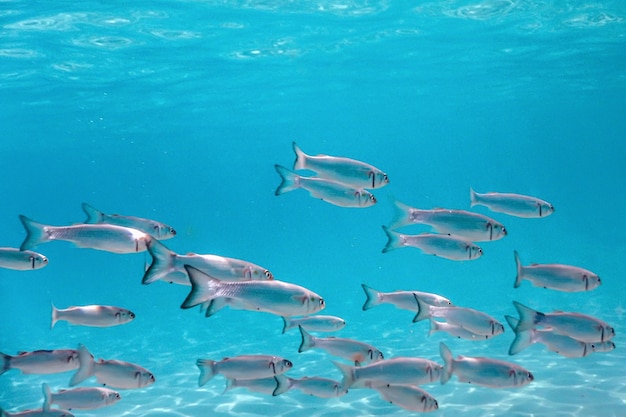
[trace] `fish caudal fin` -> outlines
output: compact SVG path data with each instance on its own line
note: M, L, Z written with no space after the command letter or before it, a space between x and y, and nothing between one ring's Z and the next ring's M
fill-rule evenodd
M216 298L202 304L202 306L206 305L205 317L210 317L228 305L228 300L230 299L223 297L219 297L221 298Z
M59 320L58 315L58 309L53 305L55 304L51 303L52 312L51 313L51 320L50 329L53 329L55 324Z
M470 207L474 207L475 205L479 204L477 200L477 194L470 186Z
M203 386L211 379L215 376L216 370L216 362L212 360L206 359L199 359L195 362L200 371L200 375L198 383L199 386Z
M42 408L44 411L48 411L50 408L51 403L52 405L52 394L49 387L47 383L43 383L42 385L42 389L44 398L44 400Z
M523 268L519 255L517 251L514 251L514 256L516 264L516 269L517 273L514 285L514 288L518 288L521 285Z
M298 350L300 353L311 349L315 347L315 340L316 338L310 334L300 326L297 327L299 328L302 338L302 340Z
M428 336L430 336L434 333L441 331L439 324L437 321L431 318L430 321L430 326L428 334Z
M11 369L11 356L0 352L1 367L0 368L0 375L1 375L10 369Z
M82 203L81 207L87 216L87 218L84 223L91 224L104 223L104 213L103 213L96 209L92 206L86 203Z
M532 337L532 330L520 331L516 330L516 329L520 321L516 318L509 315L505 316L506 320L515 333L515 338L513 342L512 342L508 351L509 355L514 355L520 352L529 346L533 343Z
M156 239L150 239L147 243L147 248L152 258L152 262L146 270L142 279L142 284L148 285L158 280L164 279L172 270L175 265L176 254L170 250Z
M84 345L79 344L78 349L78 355L79 367L75 374L71 377L69 385L74 386L78 384L88 378L94 375L95 367L95 362L93 357Z
M277 396L284 393L288 391L292 388L293 384L293 380L285 375L280 374L280 375L273 376L276 382L276 387L272 393L273 396Z
M534 328L536 324L540 322L544 314L521 304L520 302L512 301L520 317L517 325L515 329L514 329L516 333L528 330Z
M389 226L389 229L396 229L413 223L410 213L411 213L412 207L392 198L392 202L394 206L394 216Z
M185 265L185 268L188 274L192 287L190 292L180 307L183 309L187 309L211 300L215 298L215 294L220 281L197 269L189 265ZM207 311L211 310L207 307Z
M294 164L294 170L298 170L307 169L306 163L307 155L299 148L295 142L292 142L292 146L295 153L296 154L296 158Z
M380 292L362 283L362 287L366 295L366 300L362 308L363 311L370 309L381 304L380 298L379 296Z
M345 364L334 361L333 360L333 364L341 371L343 377L341 386L346 389L350 388L354 383L356 379L355 371L355 367Z
M299 176L293 172L290 171L286 168L280 165L275 165L275 169L281 177L282 181L281 183L275 191L275 195L280 195L294 190L299 188L298 180Z
M404 242L402 237L403 235L390 229L385 226L381 226L387 235L388 241L386 245L382 250L383 254L390 251L404 246Z
M282 316L281 316L283 323L282 334L286 333L286 331L287 331L293 327L294 327L290 318Z
M440 342L440 354L444 362L444 368L441 374L441 384L445 384L451 377L453 371L453 367L454 361L452 353L448 347L442 342Z
M21 215L19 217L27 233L27 235L20 247L21 252L22 251L30 249L42 243L44 243L50 240L45 231L46 225L37 222L25 216Z
M413 323L418 322L426 319L431 318L430 308L431 306L422 300L414 293L413 293L418 309L417 313L413 319Z

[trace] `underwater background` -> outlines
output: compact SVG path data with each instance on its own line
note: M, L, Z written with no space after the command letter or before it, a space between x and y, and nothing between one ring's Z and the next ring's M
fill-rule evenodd
M177 253L209 253L248 260L268 268L277 279L305 286L326 299L325 313L343 317L348 325L334 335L372 343L387 356L418 356L441 362L438 343L443 340L455 355L484 356L515 362L534 372L535 382L518 389L493 389L452 381L422 386L439 400L438 416L623 416L626 412L625 351L626 213L626 3L620 2L491 0L485 1L181 1L85 2L0 0L0 216L2 227L0 246L19 247L25 236L18 214L55 226L85 221L80 203L87 202L102 211L155 219L175 227L178 234L164 243ZM320 399L293 391L274 397L239 389L224 392L225 380L219 375L200 388L195 359L264 353L283 356L295 363L288 376L342 377L324 350L297 353L301 338L296 329L281 335L282 319L266 313L224 309L208 319L195 310L179 309L189 288L163 282L141 285L148 254L119 255L54 241L34 248L48 257L49 265L37 271L0 270L0 351L7 354L42 349L75 348L81 342L98 358L118 359L143 365L156 375L156 383L144 389L120 391L123 400L108 408L73 412L78 416L402 416L413 414L384 401L374 390L356 389L337 399ZM513 331L479 343L439 333L428 336L428 322L411 323L414 314L386 304L364 312L362 283L381 291L414 290L434 292L500 319L516 314L512 300L542 311L577 311L600 318L615 327L615 350L570 360L535 344L514 357L507 354ZM544 219L524 219L472 208L504 223L509 233L503 240L483 243L483 257L456 263L408 248L382 254L387 239L381 227L393 219L393 197L415 207L469 209L469 187L481 192L496 191L533 195L555 204L555 213ZM280 179L272 165L293 166L293 140L307 153L351 157L377 166L389 175L390 185L374 192L379 203L367 209L340 208L311 197L302 189L275 197ZM561 263L581 266L599 274L603 285L587 293L563 293L523 284L515 289L514 249L525 263ZM71 373L29 376L12 369L0 376L0 407L11 412L41 407L43 381L54 390L67 388ZM109 328L79 327L63 322L50 329L51 302L58 306L101 304L130 308L138 317L126 325ZM430 229L412 225L415 234Z

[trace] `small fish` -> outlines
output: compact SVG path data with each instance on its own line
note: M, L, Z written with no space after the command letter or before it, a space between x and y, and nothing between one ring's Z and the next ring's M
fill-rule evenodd
M440 352L441 356L444 361L444 370L441 376L441 383L445 384L450 378L454 374L460 382L464 382L494 388L512 388L525 386L534 380L533 374L527 370L516 364L495 359L480 357L473 357L459 356L454 360L452 353L442 341L440 344Z
M490 193L480 194L470 189L471 208L477 205L482 205L488 207L491 211L503 213L513 216L527 218L533 218L546 217L553 213L555 209L553 205L543 200L534 197L516 194L506 193Z
M514 250L514 254L517 270L517 275L515 281L514 287L517 288L521 285L521 280L528 280L535 286L567 292L574 292L589 291L594 289L600 285L601 281L598 275L588 270L573 266L558 264L533 264L529 266L522 266L518 252Z
M21 271L39 269L45 267L48 263L47 257L41 254L27 250L22 251L16 248L8 248L0 248L0 268L4 268L16 270L23 270Z
M257 379L271 377L282 374L293 367L293 362L281 357L268 355L241 355L230 358L225 358L220 361L216 361L208 359L197 359L196 364L200 370L199 386L203 386L218 373L229 379Z
M449 234L467 240L475 242L498 240L506 236L507 232L504 226L495 220L481 214L462 210L439 209L425 210L414 208L398 201L394 201L396 211L395 216L389 228L395 229L412 224L423 224L433 227L438 233Z
M49 374L65 372L77 369L79 367L78 356L78 351L71 349L60 349L56 350L40 350L28 352L21 352L16 356L10 356L0 352L0 358L2 361L2 368L0 368L0 375L11 369L18 369L25 374Z
M331 398L340 397L346 394L349 391L341 386L340 382L331 379L319 377L303 377L298 379L288 378L289 380L290 388L297 389L305 394L321 398Z
M150 235L138 230L109 224L82 224L66 226L52 226L41 224L21 215L19 216L27 232L27 236L19 249L26 250L47 242L54 240L68 241L82 248L88 248L117 253L132 253L145 251L147 243L152 239Z
M363 364L380 361L384 358L382 352L373 346L353 339L331 337L325 338L315 337L311 335L299 325L302 338L300 346L298 350L300 353L315 348L322 349L335 356L354 362L357 367Z
M306 154L293 142L293 148L296 155L296 159L294 165L294 170L310 170L316 172L319 177L350 185L354 187L371 189L385 187L389 182L389 178L384 172L369 164L349 158L324 155L311 156Z
M342 329L346 324L345 320L336 316L318 315L314 315L312 316L302 317L298 318L282 317L284 324L282 332L283 334L290 329L300 326L306 330L320 332L333 332Z
M129 389L147 387L155 382L155 378L153 374L146 369L138 365L132 363L115 360L105 360L101 359L96 362L90 352L82 344L78 346L79 368L70 380L70 386L75 386L90 377L95 375L98 383L114 388Z
M106 214L96 209L92 206L86 203L82 203L82 209L86 213L87 218L84 223L89 224L111 224L138 230L148 234L160 240L170 239L176 235L175 229L165 224L152 220L143 218L113 214Z
M436 332L440 332L442 331L447 333L454 337L462 339L470 340L475 341L485 340L494 336L492 335L484 335L475 333L470 331L463 327L458 325L445 322L441 322L431 319L430 320L430 329L428 335L429 336Z
M272 273L267 269L247 261L215 255L202 255L194 254L180 255L172 251L156 239L148 243L148 251L152 258L152 263L146 271L142 280L142 284L149 284L155 281L160 280L190 286L189 278L183 265L189 265L217 279L229 281L270 280L274 278Z
M52 304L52 316L50 328L53 328L57 321L66 321L75 325L98 327L109 327L124 324L129 322L135 318L135 314L130 310L118 307L97 305L77 306L70 307L66 309L58 309Z
M498 320L487 314L477 310L469 308L455 306L443 307L432 306L425 303L416 297L416 301L418 305L419 310L412 322L416 322L434 317L444 319L448 323L459 326L475 334L492 337L500 334L504 332L504 327Z
M227 379L227 384L224 392L237 388L245 388L251 391L273 396L277 396L287 391L291 388L290 383L290 379L284 375L280 374L273 376L264 378L252 379L245 379L233 378Z
M334 205L342 207L363 208L369 207L377 203L375 196L365 189L352 187L352 186L318 177L304 177L290 171L286 168L279 165L275 165L276 170L282 178L282 182L275 191L276 196L301 188L309 192L311 196L315 197Z
M452 260L462 261L463 260L473 260L478 258L483 255L483 250L478 246L471 242L449 235L425 233L417 235L408 235L399 233L391 230L383 225L383 229L387 235L388 241L382 252L385 253L397 248L406 247L413 247L421 249L424 253L433 255Z
M0 408L0 417L75 417L71 412L67 410L57 409L45 409L43 408L39 409L27 410L19 412L11 413Z
M405 291L383 292L378 291L362 283L362 287L367 297L362 309L364 311L382 304L391 304L400 309L412 311L418 311L418 307L415 301L416 297L428 304L438 306L451 306L452 302L446 298L436 294L417 291Z
M325 301L317 294L303 287L293 284L276 280L266 281L245 281L239 282L218 280L186 264L186 269L192 285L191 291L180 307L186 309L213 300L224 298L235 301L238 308L249 310L266 312L286 317L313 314L325 308Z
M352 366L337 362L333 362L343 374L342 386L347 389L351 387L357 388L361 388L384 384L403 385L418 385L432 383L440 379L443 368L440 364L427 359L411 357L394 357L396 358L386 359L363 366Z
M615 334L614 328L610 326L606 323L594 317L574 312L561 312L543 313L532 309L515 301L513 303L520 316L515 332L520 332L540 326L553 328L558 333L585 342L605 342L611 340Z
M82 388L78 388L67 390L62 390L53 394L47 384L43 383L42 387L44 396L44 409L49 409L52 404L55 404L62 408L70 410L81 409L95 409L112 405L121 399L120 393L110 389L97 387Z
M417 386L407 385L399 385L386 384L370 386L377 391L381 397L390 403L409 411L420 412L430 412L438 409L438 401L430 394Z

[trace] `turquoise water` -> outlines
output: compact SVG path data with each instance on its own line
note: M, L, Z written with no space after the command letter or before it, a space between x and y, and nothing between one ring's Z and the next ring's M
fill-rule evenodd
M537 379L525 388L497 390L452 381L423 387L439 400L438 416L622 416L626 412L624 284L625 176L626 8L622 2L536 1L452 1L409 4L401 1L266 1L52 2L0 1L0 103L3 246L19 247L25 235L18 213L55 226L84 221L82 201L106 212L153 218L176 227L178 235L165 244L176 252L210 253L248 260L271 269L276 278L305 286L326 298L326 313L343 317L349 324L336 335L372 343L387 356L417 356L439 361L439 341L444 341L455 355L484 356L513 361L532 371ZM345 396L327 401L293 391L274 398L240 389L222 393L226 382L220 375L199 389L196 359L260 353L284 356L295 363L288 375L342 378L328 354L315 350L298 354L299 332L281 334L282 320L270 314L226 309L207 319L195 310L180 310L189 288L159 282L141 285L146 254L118 255L53 241L35 248L51 260L47 268L27 272L0 270L0 351L9 354L40 349L74 348L83 342L96 357L136 362L154 372L157 382L146 389L121 391L122 400L110 408L74 412L78 416L301 416L410 415L367 389L353 389ZM441 333L428 337L428 323L411 323L414 314L385 305L363 312L362 282L382 291L401 289L437 292L459 305L483 310L504 322L504 315L515 315L514 299L542 311L565 310L594 315L615 326L615 351L569 360L536 345L511 358L507 353L512 331L482 343L458 340ZM516 192L550 200L557 212L545 219L521 219L474 208L503 222L510 233L504 240L482 243L485 255L476 261L452 262L408 248L382 254L386 238L380 226L392 220L391 196L416 207L468 208L470 190ZM367 209L343 209L309 197L303 190L275 197L280 180L272 165L293 163L292 140L308 153L346 156L371 163L388 173L391 185L375 192L379 204ZM586 267L602 276L603 285L590 293L560 293L524 285L514 290L514 249L526 263L564 263ZM43 381L54 390L67 388L71 374L24 375L13 369L0 376L0 407L12 412L41 406ZM132 309L138 317L126 326L90 328L59 323L50 331L50 302L59 307L90 304L116 305Z

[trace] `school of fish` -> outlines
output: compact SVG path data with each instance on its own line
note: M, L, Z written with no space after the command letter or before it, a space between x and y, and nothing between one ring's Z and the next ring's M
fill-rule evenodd
M421 387L432 383L447 384L454 375L457 381L493 388L520 388L535 381L533 373L517 363L489 357L454 356L444 342L439 345L441 363L418 357L386 357L385 353L366 341L312 334L338 331L348 324L340 317L318 314L327 306L322 296L302 286L279 280L266 268L247 261L210 254L176 254L161 241L177 236L174 228L154 220L137 217L104 213L85 203L81 206L87 217L84 223L62 226L47 225L19 215L27 235L19 248L0 248L0 267L23 271L45 268L48 257L32 250L55 239L70 242L77 246L122 254L147 251L152 259L142 278L143 285L163 281L189 287L189 293L179 306L183 309L199 307L208 318L224 308L266 312L283 318L283 333L296 328L302 338L298 352L314 349L323 350L342 375L341 381L312 376L296 379L285 375L295 366L290 359L268 354L246 354L223 358L197 358L198 385L202 386L219 374L226 379L226 390L244 388L271 396L282 395L293 389L321 398L347 396L349 389L372 389L380 395L380 399L412 412L429 412L445 406ZM77 410L112 406L123 400L119 390L148 387L157 381L155 375L140 365L115 359L97 359L83 344L74 348L20 352L14 356L0 352L0 376L13 368L25 374L72 373L68 380L68 388L53 393L45 382L42 386L42 408L12 413L0 409L0 417L21 416L71 416ZM382 253L405 247L417 248L423 253L455 261L472 261L485 254L477 242L495 241L507 237L507 230L503 224L485 215L460 209L420 209L394 200L395 217L383 229L387 241ZM366 208L378 203L372 192L390 183L387 174L374 166L351 158L305 154L294 141L292 146L296 156L292 169L275 164L280 182L275 192L276 197L301 188L312 196L339 207ZM536 342L564 357L577 358L614 349L614 328L600 319L578 312L541 312L514 300L513 305L519 317L504 316L514 335L508 354L513 356ZM414 313L413 322L429 320L430 333L443 332L455 338L478 341L500 336L506 327L496 318L476 309L456 305L443 295L414 290L385 292L361 284L365 294L364 311L386 303ZM516 250L512 256L518 273L512 283L515 289L527 281L534 286L565 292L592 291L602 283L598 274L578 266L558 264L524 264ZM122 325L141 318L125 307L98 305L69 306L61 309L52 304L50 330L61 320L77 326L107 327ZM552 214L555 208L546 201L526 195L493 192L481 194L470 188L470 207L481 204L494 212L525 218L542 218ZM410 235L397 230L412 224L427 225L432 232ZM75 387L93 376L102 387Z

